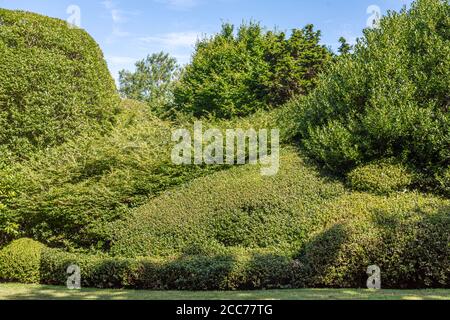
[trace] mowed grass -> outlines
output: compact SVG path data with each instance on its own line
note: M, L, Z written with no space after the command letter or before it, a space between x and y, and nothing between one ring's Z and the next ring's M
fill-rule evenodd
M0 284L0 300L26 300L30 299L37 300L450 300L450 289L426 290L381 290L377 291L358 289L306 289L284 290L244 291L212 291L202 292L180 291L156 291L134 290L103 290L95 289L69 290L65 287L36 285L12 284Z

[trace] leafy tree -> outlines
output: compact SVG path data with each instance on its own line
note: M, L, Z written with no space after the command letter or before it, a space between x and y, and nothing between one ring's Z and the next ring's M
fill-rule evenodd
M172 89L175 81L178 77L180 72L180 68L177 63L177 60L168 54L163 52L159 52L148 56L135 64L136 68L135 72L123 70L119 72L120 92L123 97L144 102L150 105L158 112L164 111L164 107L173 100Z
M265 38L269 45L266 51L266 59L270 66L270 73L269 82L265 85L269 88L267 98L271 105L279 105L283 104L289 100L295 95L306 95L316 86L317 80L317 76L322 70L327 61L331 60L331 54L329 50L319 44L321 37L321 31L314 31L314 26L311 23L302 29L294 29L290 38L286 39L285 33L268 33Z
M181 111L190 113L196 116L212 115L223 118L248 115L259 109L268 108L273 108L284 103L296 94L306 94L314 88L317 76L327 61L331 59L331 54L329 50L319 44L320 38L320 31L314 31L311 24L300 30L294 29L290 38L287 38L285 33L276 31L264 31L260 24L252 22L248 24L243 24L235 31L235 27L230 24L223 24L221 32L210 38L206 38L198 42L196 48L192 63L187 67L175 89L175 105Z
M341 44L339 48L338 47L338 52L342 55L344 55L350 53L352 49L352 47L347 41L344 37L340 37L339 42Z

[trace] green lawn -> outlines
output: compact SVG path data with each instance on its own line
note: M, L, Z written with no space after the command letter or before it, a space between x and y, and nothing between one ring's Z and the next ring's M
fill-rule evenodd
M450 300L450 290L385 290L377 291L349 289L318 289L284 290L250 291L224 292L194 292L172 291L150 291L128 290L111 290L83 289L80 291L71 291L63 287L35 285L11 284L0 284L0 300L11 299L41 299L78 300L82 299L95 300L184 300L225 300L229 299L238 300L352 300L427 300L431 299L442 300Z

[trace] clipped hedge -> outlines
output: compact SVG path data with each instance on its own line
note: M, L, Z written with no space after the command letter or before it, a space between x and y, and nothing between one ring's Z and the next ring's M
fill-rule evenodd
M14 281L22 283L39 283L41 278L40 269L41 253L45 246L42 244L31 239L24 238L15 241L6 246L0 252L0 281Z
M41 266L42 284L63 285L68 281L66 271L68 266L74 264L79 266L81 271L81 284L85 287L110 288L134 288L154 290L221 290L252 289L290 287L294 282L296 264L289 258L262 252L247 252L243 249L234 249L222 254L206 256L202 255L186 256L180 256L176 258L159 259L145 258L116 258L71 254L52 249L44 250Z
M388 161L378 161L355 169L350 172L347 177L350 187L354 190L363 191L381 194L387 194L398 191L405 191L410 186L413 181L413 177L403 165L399 164L391 163Z
M306 164L296 148L286 148L281 150L280 169L277 175L270 177L261 176L260 167L249 165L236 167L197 179L178 188L164 193L135 210L124 220L111 224L112 246L110 252L115 255L131 257L142 256L169 256L194 252L209 252L220 253L228 247L267 248L275 248L281 252L295 252L307 236L309 231L304 224L305 217L315 213L319 205L343 194L345 189L342 183L329 181L321 177L314 167Z
M118 109L119 98L114 81L109 72L101 50L94 40L83 30L69 27L65 21L26 12L0 9L0 156L4 154L21 157L26 157L35 151L58 145L88 130L105 132L111 128Z
M394 195L390 197L353 193L340 198L321 209L321 228L313 233L310 239L302 249L297 258L303 262L302 271L302 284L307 287L364 287L368 276L364 273L369 265L377 265L381 268L383 288L449 288L450 282L450 202L414 193Z
M318 207L316 214L306 213L302 224L310 231L304 238L297 252L289 254L276 248L257 248L227 247L218 252L209 251L192 254L179 254L164 258L107 256L65 252L61 250L47 248L29 239L19 240L4 248L0 254L0 281L40 282L44 284L65 285L67 280L67 267L74 264L80 266L82 286L102 288L125 288L167 290L219 290L329 287L344 288L351 287L356 288L365 287L367 278L366 271L369 265L377 265L381 268L382 288L449 288L450 281L450 201L414 193L393 195L388 197L361 193L354 193L341 196Z

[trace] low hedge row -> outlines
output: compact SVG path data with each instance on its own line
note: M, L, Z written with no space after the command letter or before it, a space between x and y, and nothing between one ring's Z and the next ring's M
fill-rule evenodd
M29 239L15 241L0 252L0 281L31 282L54 285L65 285L68 276L66 272L68 266L75 264L81 268L82 287L151 289L156 290L235 290L319 287L365 287L367 278L366 271L368 266L374 264L382 268L382 288L450 288L450 205L443 206L437 202L429 199L418 197L417 208L406 212L399 211L406 199L399 198L397 207L388 205L393 199L386 200L384 204L370 205L367 210L363 204L373 200L374 195L365 195L358 199L353 195L349 195L328 206L329 212L339 212L325 220L326 227L316 232L297 254L290 256L268 249L229 248L220 254L209 254L184 255L168 258L129 258L71 253L45 247ZM348 211L351 203L360 210ZM323 224L318 217L315 223ZM383 211L389 207L390 211Z
M67 277L66 271L68 266L75 264L79 266L81 270L82 287L111 288L132 288L162 290L220 290L253 289L288 287L298 282L294 277L300 273L292 271L297 265L289 258L275 255L253 252L247 252L243 249L235 249L226 254L211 256L198 255L192 256L184 256L164 260L148 258L119 258L92 256L67 253L59 250L47 249L43 251L40 268L41 283L52 285L62 285L66 283Z

